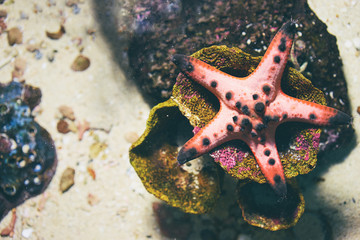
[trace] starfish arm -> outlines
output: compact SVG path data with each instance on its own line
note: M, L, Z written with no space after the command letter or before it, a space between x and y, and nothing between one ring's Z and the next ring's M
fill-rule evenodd
M311 102L306 101L291 97L287 95L282 92L280 92L277 97L273 104L275 105L279 102L278 112L282 112L282 116L286 115L285 121L293 121L304 122L318 125L322 126L335 125L351 124L352 119L350 116L343 112L333 108Z
M271 186L279 196L285 196L287 192L286 183L283 169L282 165L277 149L275 141L275 135L276 127L268 129L265 133L266 140L263 144L249 140L245 140L248 144L255 157L260 168L265 177Z
M225 142L229 141L233 139L242 139L242 133L240 133L240 126L236 125L234 121L234 116L236 116L236 121L239 116L237 112L228 108L224 104L220 104L220 109L216 116L204 127L189 140L188 140L180 150L177 159L179 164L183 164L206 153Z
M210 65L202 61L192 57L180 54L176 54L171 58L174 63L180 70L184 74L197 82L214 94L220 99L227 101L229 100L229 96L226 96L226 92L231 94L230 89L238 88L239 82L243 78L238 78L230 75L221 71Z
M195 58L177 54L173 56L173 62L179 67L180 71L206 88L216 96L216 97L230 108L234 110L240 111L246 115L250 115L250 114L256 103L254 99L259 97L256 93L252 95L246 94L252 91L247 85L246 78L238 78L225 73Z
M258 66L252 74L247 78L253 80L251 84L252 84L253 89L257 89L268 97L268 100L273 100L280 89L281 81L282 74L286 65L296 29L296 23L293 21L289 21L281 27L277 34L276 34L266 52Z

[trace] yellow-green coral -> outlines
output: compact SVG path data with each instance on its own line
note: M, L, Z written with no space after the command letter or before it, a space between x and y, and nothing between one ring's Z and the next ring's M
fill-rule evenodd
M192 172L186 171L178 165L176 158L178 150L176 145L177 125L183 117L178 109L177 103L170 99L169 100L154 107L151 111L144 134L134 143L130 149L130 160L132 165L141 179L146 189L157 197L166 202L172 206L181 208L183 211L191 213L204 213L210 211L214 206L220 194L219 181L217 171L210 166L206 166L197 172Z

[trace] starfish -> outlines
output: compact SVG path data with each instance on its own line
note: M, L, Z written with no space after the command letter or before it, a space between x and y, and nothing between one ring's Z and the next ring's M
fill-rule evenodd
M290 21L282 26L274 38L257 68L249 76L242 78L231 76L195 58L179 54L173 55L172 60L182 73L200 84L214 94L220 102L220 110L212 120L189 140L184 145L180 150L177 157L179 164L183 164L208 152L226 142L236 139L244 141L250 148L261 170L271 187L281 196L285 196L287 192L285 176L275 142L275 135L276 129L281 123L292 121L304 122L322 126L330 125L349 124L353 120L350 116L336 109L288 96L281 90L281 79L288 57L296 30L296 22Z

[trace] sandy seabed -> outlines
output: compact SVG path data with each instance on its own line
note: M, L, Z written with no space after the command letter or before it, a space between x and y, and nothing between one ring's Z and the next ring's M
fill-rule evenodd
M35 118L43 127L49 131L55 141L59 160L56 174L48 188L43 194L29 200L17 208L17 218L13 239L145 239L150 236L154 239L162 239L152 211L152 203L157 200L147 192L129 163L128 151L132 137L142 133L150 110L135 86L126 78L125 69L121 69L113 60L112 52L99 30L92 1L82 1L79 14L74 14L72 8L65 6L65 0L58 0L54 6L48 6L48 1L16 1L12 4L0 5L9 14L6 21L8 28L19 27L23 33L23 44L9 46L6 33L0 34L0 62L5 64L0 70L2 83L9 81L13 70L15 57L22 58L27 64L24 77L27 83L41 88L43 95L39 113ZM318 200L306 199L307 208L316 210L322 207L314 204L325 200L334 212L327 215L333 227L333 238L338 239L360 239L360 188L358 188L358 174L360 170L360 149L357 142L345 160L331 166L323 176L327 180L318 185ZM316 0L309 0L309 5L322 21L328 25L328 30L337 37L337 41L344 67L354 119L354 127L358 133L360 129L359 116L356 110L360 103L359 85L360 77L360 14L360 1ZM94 130L86 132L80 142L76 133L60 134L56 128L59 117L58 107L63 105L69 106L74 110L76 118L75 124L87 121ZM75 185L65 193L60 193L59 186L61 175L68 166L75 169ZM91 60L91 65L86 71L75 72L69 67L80 52ZM59 40L51 40L46 36L45 31L56 32L64 20L66 32ZM29 43L41 43L42 58L36 59L35 54L26 50ZM102 143L105 147L94 159L90 150L92 145ZM10 222L11 213L0 223L0 230ZM95 170L96 176L95 181L87 170L88 166ZM54 61L50 62L47 57L54 53ZM88 29L95 30L95 35L88 35ZM341 221L337 224L339 217Z

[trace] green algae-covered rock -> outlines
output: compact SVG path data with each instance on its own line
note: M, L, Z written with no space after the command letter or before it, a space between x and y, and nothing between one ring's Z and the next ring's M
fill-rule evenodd
M172 206L181 208L185 212L200 214L210 211L214 206L220 194L219 179L217 171L213 166L205 165L201 159L196 159L188 165L183 166L179 166L176 159L178 151L178 147L176 142L179 135L178 131L182 131L181 127L178 126L182 121L186 120L181 114L176 103L171 98L167 101L159 104L151 110L146 129L143 135L130 147L130 161L145 187L148 191L160 199Z
M277 145L284 170L286 178L294 177L300 174L305 174L311 171L316 165L321 129L317 128L309 128L310 125L298 123L286 123L278 126L276 137ZM204 127L215 115L219 109L219 104L217 99L214 95L197 83L181 74L179 75L173 89L173 98L179 104L179 108L184 116L188 118L191 124L196 129ZM224 170L232 176L239 179L248 179L264 184L266 180L249 148L239 140L224 144L213 151L210 154L220 165ZM224 46L213 46L201 50L191 55L229 74L240 77L250 75L256 68L262 57L254 57L235 47L231 48ZM296 98L318 103L324 105L325 101L323 93L312 85L311 82L298 72L291 68L287 68L284 72L282 80L282 90L287 94Z

